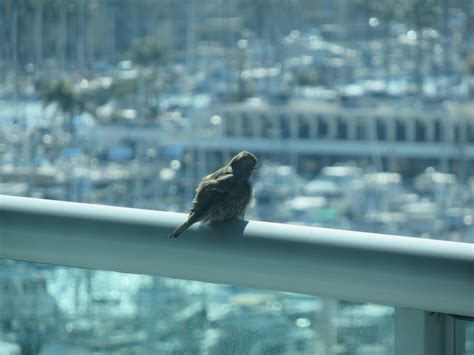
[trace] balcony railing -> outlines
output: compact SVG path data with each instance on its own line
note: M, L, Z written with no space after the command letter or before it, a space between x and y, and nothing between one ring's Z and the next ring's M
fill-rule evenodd
M464 322L474 316L474 245L470 244L301 226L251 221L234 221L208 225L195 225L178 239L167 239L170 231L185 219L183 214L7 196L0 196L0 258L160 276L291 292L349 300L376 303L395 307L395 354L463 354L465 347Z

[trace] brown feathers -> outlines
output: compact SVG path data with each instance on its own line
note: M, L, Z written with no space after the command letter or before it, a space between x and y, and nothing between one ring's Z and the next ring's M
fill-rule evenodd
M234 157L228 164L211 174L204 177L196 189L196 195L190 213L186 222L177 228L170 234L169 238L176 238L193 224L200 221L205 222L230 220L236 218L243 218L246 209L251 199L252 193L252 188L250 182L250 178L257 165L257 160L254 155L246 151L242 151Z

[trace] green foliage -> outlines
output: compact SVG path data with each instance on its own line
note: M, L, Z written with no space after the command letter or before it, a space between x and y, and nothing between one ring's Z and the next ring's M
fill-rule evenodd
M46 82L40 89L40 95L45 104L55 103L62 112L69 115L84 111L84 103L79 94L75 89L73 83L67 79L63 78L58 80Z
M438 0L401 0L395 3L395 15L398 20L402 22L406 22L414 27L414 29L418 31L424 28L435 27L438 21L441 12L440 3Z
M299 86L317 86L322 84L321 78L319 76L317 72L317 71L310 67L302 67L300 68L295 68L292 73L295 81L295 84Z
M94 113L97 107L101 106L107 103L111 98L111 92L110 88L106 89L100 86L95 87L79 91L78 96L82 104L83 110L92 113Z
M121 99L136 95L138 88L138 80L135 78L119 79L114 79L111 89L111 95L115 98Z
M366 18L375 17L387 21L396 20L412 26L417 31L425 28L436 27L441 11L439 0L354 0L352 4L353 8L361 13L365 14Z
M241 81L238 88L234 93L230 99L234 102L241 102L246 99L255 96L256 90L256 86L254 81L252 80L241 80Z
M64 78L60 78L62 79L49 81L43 84L40 88L40 97L46 105L53 103L57 105L59 110L68 116L72 116L84 112L89 112L94 113L96 108L106 103L111 98L112 90L99 87L89 88L80 90L75 87L71 80Z
M255 32L258 37L264 37L269 35L278 31L288 32L292 29L290 24L291 22L289 18L299 7L299 2L290 0L237 0L239 11L243 12L244 25L248 28Z
M367 18L374 17L387 21L392 20L394 15L395 9L399 2L395 0L382 0L378 1L362 0L354 0L350 2L349 6L351 6L351 11L355 10L357 12L364 15Z
M134 41L132 48L129 52L129 56L132 61L137 64L145 66L152 64L160 63L164 60L165 54L165 49L161 42L157 36L150 36Z

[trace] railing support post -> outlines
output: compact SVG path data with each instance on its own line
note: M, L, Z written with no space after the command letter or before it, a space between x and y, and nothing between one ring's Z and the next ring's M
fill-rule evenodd
M437 313L399 307L395 309L395 340L394 345L395 349L394 354L445 355L465 355L465 321L458 320L446 314Z

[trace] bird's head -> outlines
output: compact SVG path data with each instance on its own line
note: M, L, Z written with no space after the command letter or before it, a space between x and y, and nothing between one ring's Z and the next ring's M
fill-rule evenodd
M246 177L246 178L250 178L251 174L256 168L257 164L257 160L255 156L251 153L246 151L242 151L232 158L229 164L231 165L234 174Z

